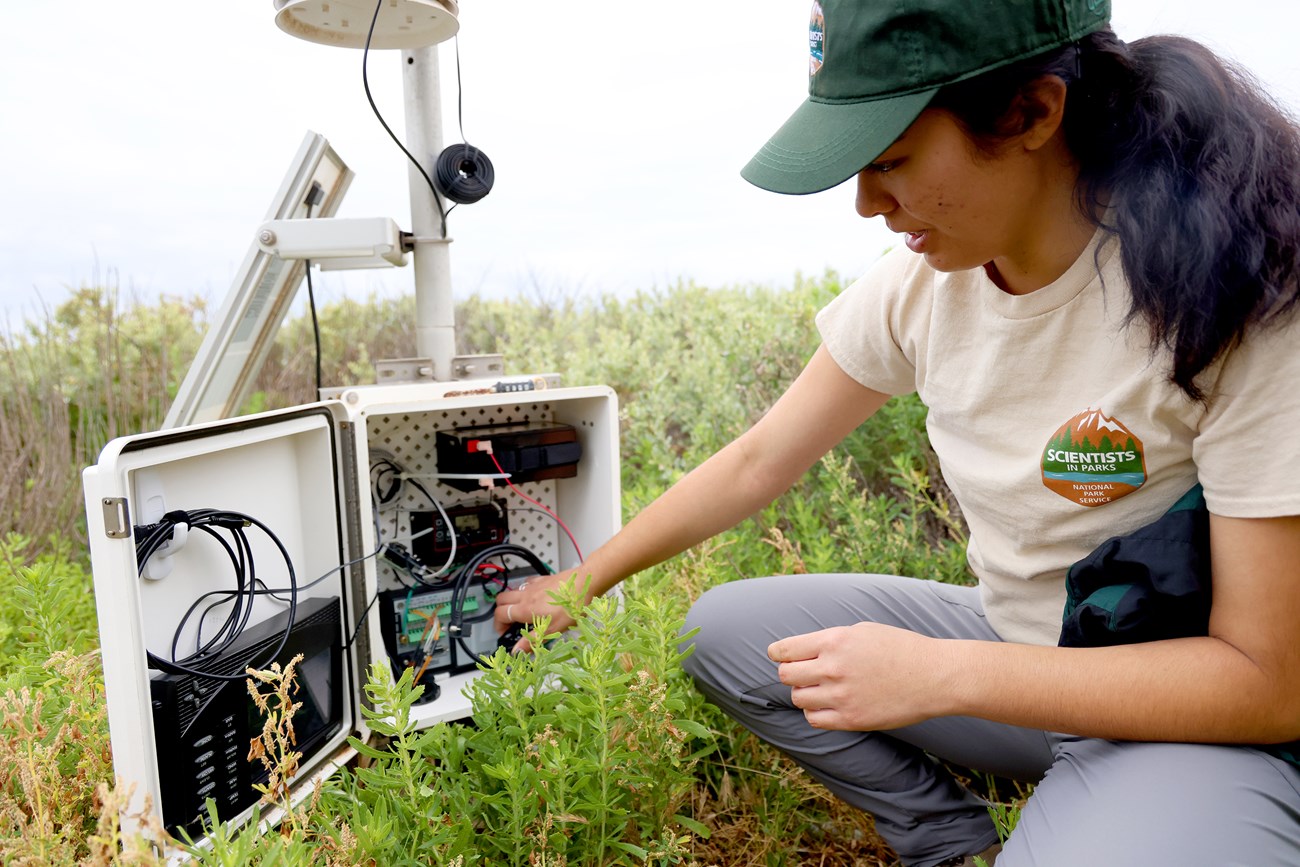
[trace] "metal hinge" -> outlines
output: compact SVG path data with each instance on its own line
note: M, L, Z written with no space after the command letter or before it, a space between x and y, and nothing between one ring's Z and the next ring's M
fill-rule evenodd
M128 503L125 498L115 497L105 497L101 501L106 536L114 539L129 538L131 534L131 528Z

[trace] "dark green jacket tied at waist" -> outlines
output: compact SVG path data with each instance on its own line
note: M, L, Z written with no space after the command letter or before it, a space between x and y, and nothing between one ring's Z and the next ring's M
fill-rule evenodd
M1067 577L1067 597L1059 645L1065 647L1099 647L1207 635L1212 598L1209 526L1209 514L1200 484L1187 491L1161 518L1129 534L1109 539L1069 569ZM1284 743L1259 747L1293 764L1300 765L1300 740Z

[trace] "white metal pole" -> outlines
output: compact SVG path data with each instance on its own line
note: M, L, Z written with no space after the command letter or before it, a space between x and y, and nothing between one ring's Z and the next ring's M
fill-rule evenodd
M455 319L450 272L449 239L444 236L441 215L429 185L413 165L408 168L412 232L417 240L412 256L416 299L417 353L433 361L434 378L439 381L453 380L452 361L455 354ZM434 176L436 158L443 148L441 120L437 45L402 51L406 144L430 177Z

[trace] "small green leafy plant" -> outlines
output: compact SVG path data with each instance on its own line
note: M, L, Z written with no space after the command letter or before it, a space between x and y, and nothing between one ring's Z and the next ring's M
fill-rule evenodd
M484 865L670 865L691 863L694 842L708 830L689 814L695 763L714 749L712 732L685 715L694 700L681 669L680 621L647 601L599 599L578 618L577 636L545 642L534 632L535 652L516 656L499 649L469 688L474 715L468 724L441 724L418 731L411 711L423 687L413 686L410 670L394 683L387 665L376 663L365 688L371 708L364 710L375 739L351 743L365 762L333 779L300 808L291 807L283 781L265 786L266 802L280 805L284 816L277 833L258 836L213 824L206 845L191 848L199 864L278 863ZM268 721L255 756L274 772L291 773L298 759L292 744L292 668L255 673ZM562 601L574 614L582 608L576 591Z
M465 815L478 803L488 863L527 863L533 852L562 856L567 864L680 863L693 835L707 835L704 827L682 812L693 783L692 766L712 746L708 730L685 717L688 688L681 673L677 633L680 622L642 599L598 598L578 621L578 637L541 645L533 654L513 656L499 650L470 688L474 709L473 728L442 730L436 754L438 765L451 774L442 778L448 812ZM560 601L573 612L580 606L576 596Z

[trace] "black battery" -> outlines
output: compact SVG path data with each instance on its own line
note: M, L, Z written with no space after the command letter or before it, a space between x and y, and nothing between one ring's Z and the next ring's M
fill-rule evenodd
M462 491L471 491L506 483L500 477L503 472L514 483L573 477L582 452L575 427L565 424L527 422L514 424L479 426L440 431L435 435L438 468L443 483ZM464 475L470 478L449 478L447 474Z

